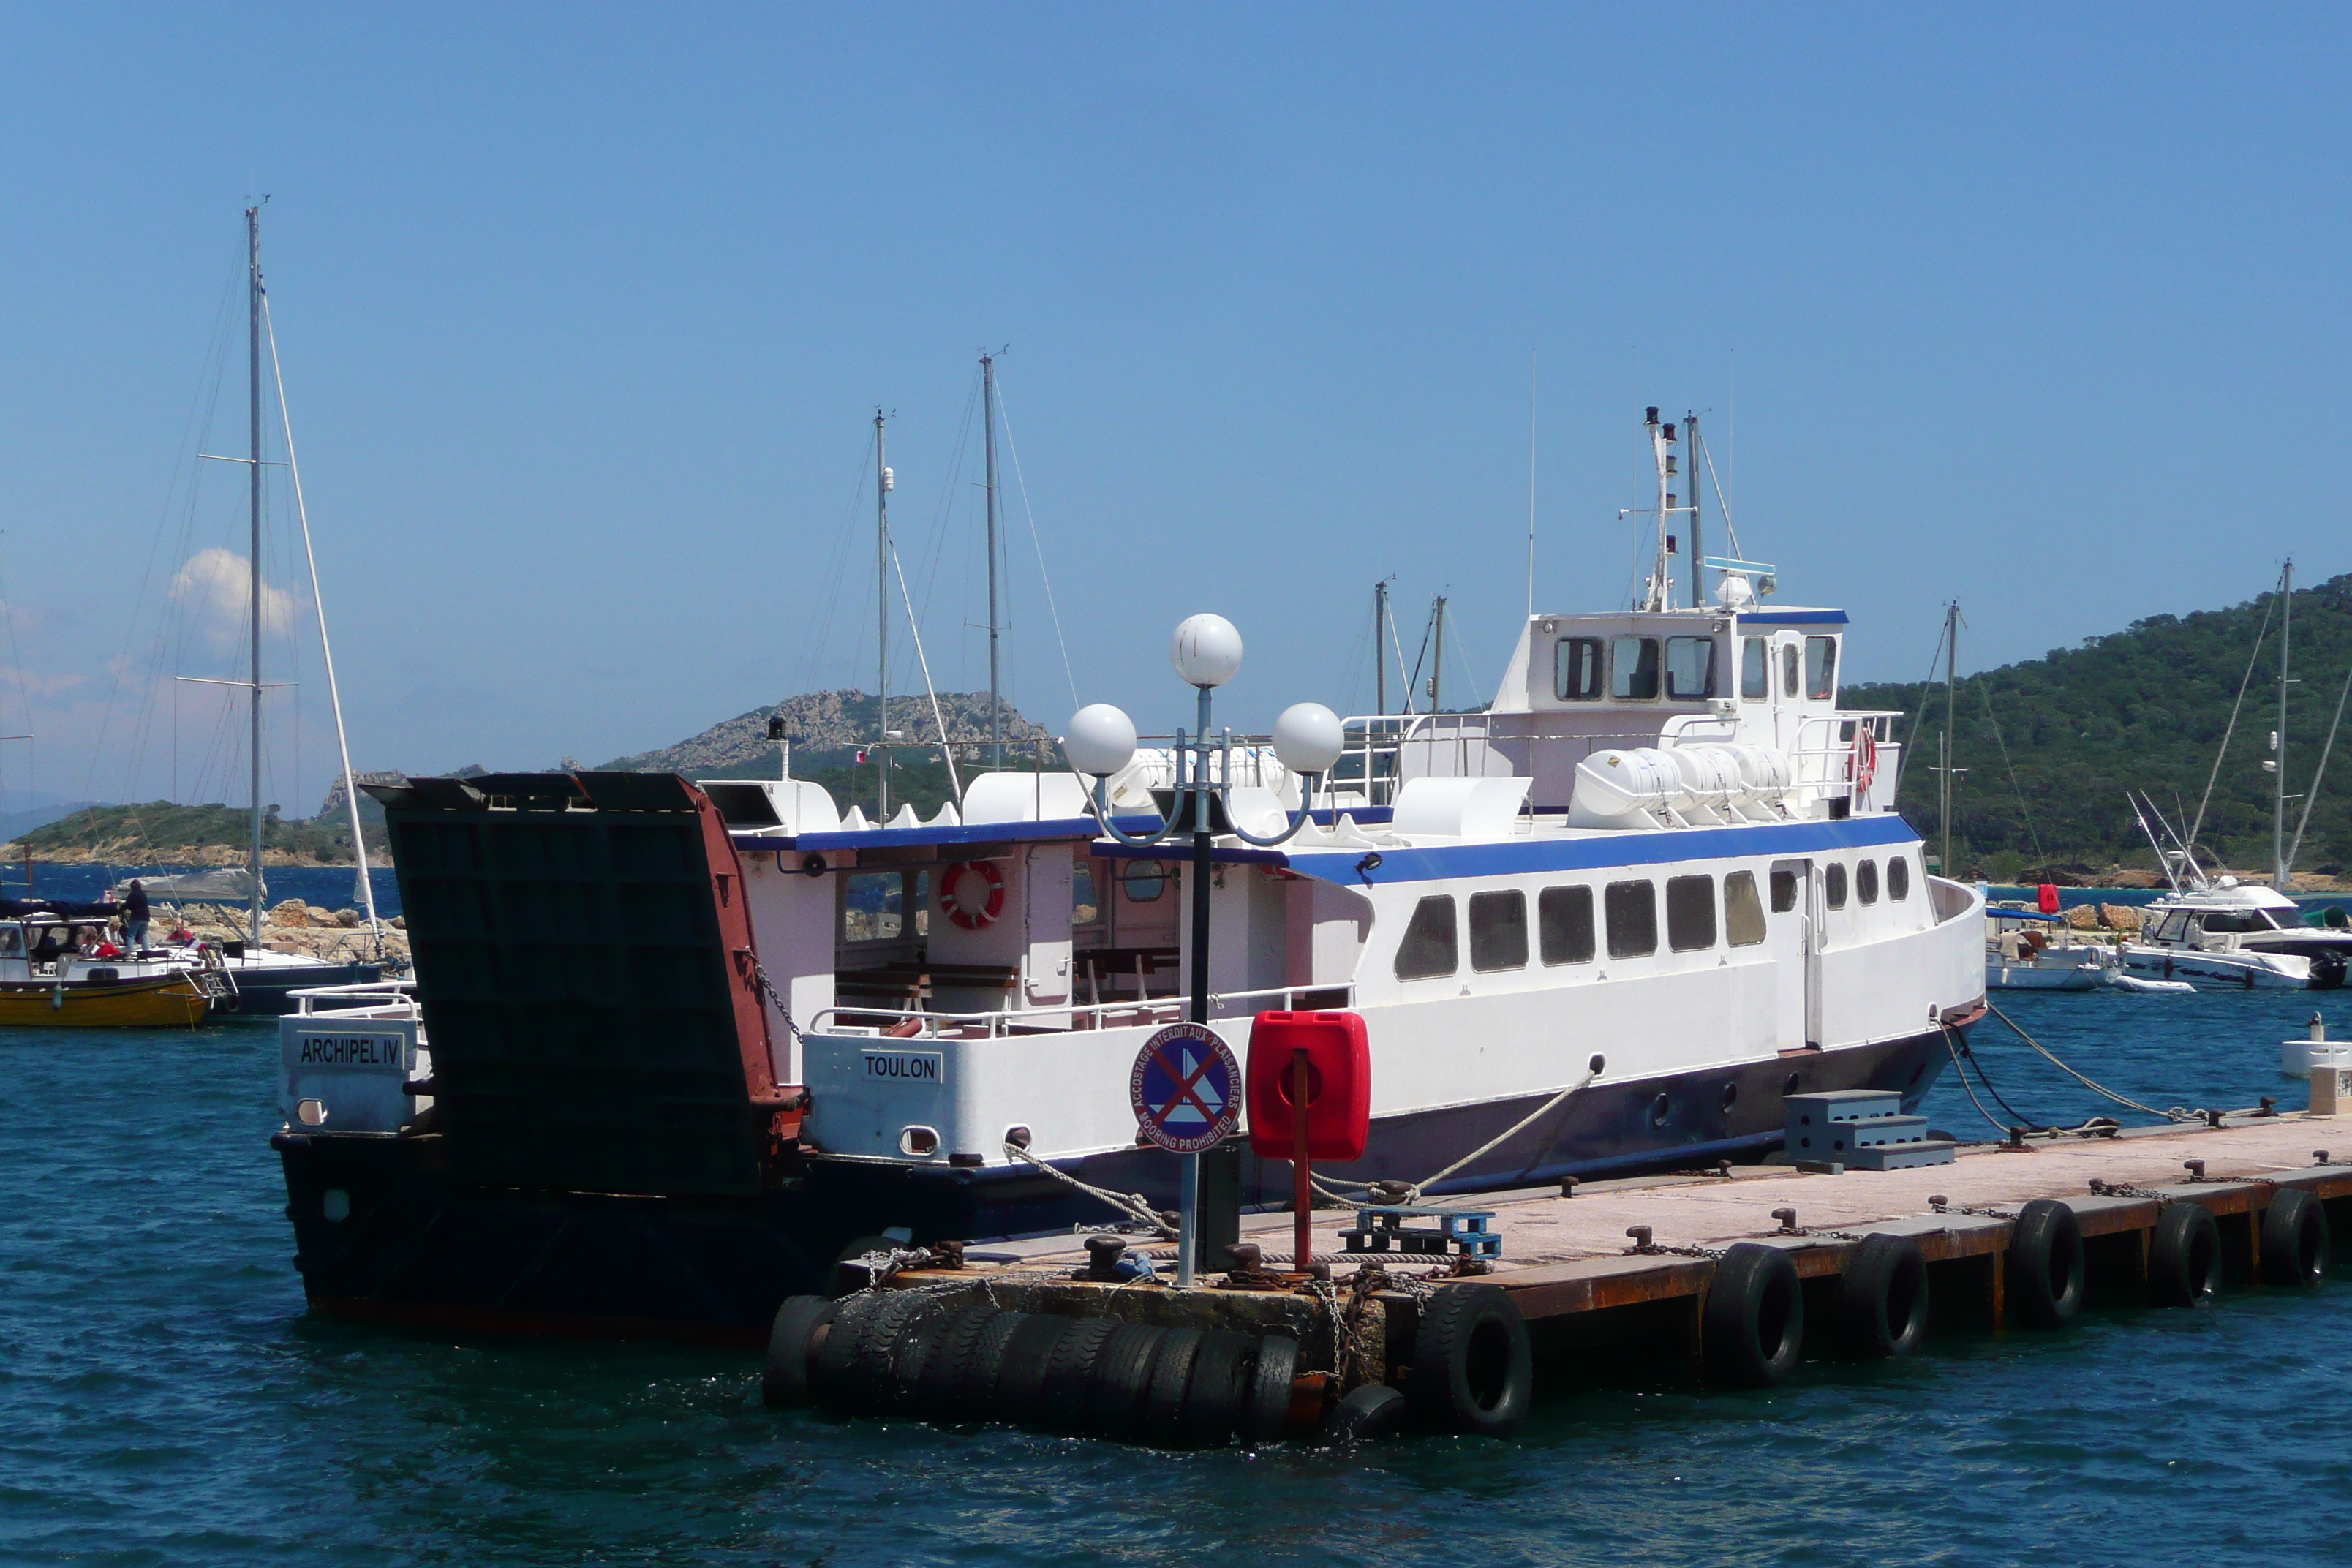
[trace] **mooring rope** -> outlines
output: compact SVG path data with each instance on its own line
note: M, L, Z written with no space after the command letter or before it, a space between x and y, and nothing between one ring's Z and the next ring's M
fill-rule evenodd
M1028 1150L1008 1141L1003 1146L1009 1153L1073 1188L1105 1202L1160 1236L1173 1237L1179 1235L1139 1194L1118 1194L1087 1183L1055 1167Z
M2116 1103L2173 1122L2186 1122L2208 1120L2206 1112L2200 1110L2179 1106L2161 1110L2105 1088L2066 1064L2011 1019L1988 998L1986 1004L1989 1011L1998 1017L2040 1055L2088 1089Z

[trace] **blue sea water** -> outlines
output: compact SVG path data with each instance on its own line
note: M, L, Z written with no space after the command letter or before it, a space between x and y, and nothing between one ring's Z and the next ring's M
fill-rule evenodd
M266 868L264 878L269 903L298 899L314 906L333 909L359 907L355 868L348 867L274 867ZM134 876L166 871L187 871L194 868L146 866L122 867L35 862L31 893L41 898L64 900L84 900L100 898L110 886L120 888ZM396 875L390 868L371 868L370 881L380 916L387 919L402 911ZM21 899L26 896L25 871L20 862L0 865L0 898Z
M186 1033L0 1032L0 1562L38 1563L1154 1563L1213 1561L1350 1564L2338 1563L2352 1560L2352 1458L2345 1435L2352 1289L2231 1292L2212 1310L2096 1310L2063 1334L1954 1334L1887 1368L1816 1362L1772 1393L1697 1393L1662 1366L1653 1377L1555 1386L1513 1441L1422 1436L1365 1449L1151 1454L1087 1440L764 1411L751 1356L668 1346L469 1338L314 1321L304 1316L273 1154L275 1030L241 1021ZM2276 1077L2276 1047L2319 1003L2337 1033L2352 1028L2352 995L2004 996L2004 1011L2093 1075L2153 1104L2242 1104L2294 1089ZM2033 1115L2075 1120L2104 1108L1989 1020L1975 1047L2001 1090ZM1968 1133L1974 1111L1946 1081L1929 1105L1937 1122Z

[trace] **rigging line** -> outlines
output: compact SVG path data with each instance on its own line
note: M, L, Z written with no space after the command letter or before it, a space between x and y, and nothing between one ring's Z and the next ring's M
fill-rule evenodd
M1435 623L1434 602L1424 624L1423 641L1417 652L1412 669L1406 682L1409 714L1412 695L1419 681L1421 671L1428 655L1430 637ZM1433 702L1430 712L1436 711Z
M2269 623L2278 605L2278 595L2274 592L2268 596L2263 617L2222 739L2217 749L2206 788L2184 844L2184 850L2193 854L2203 819L2240 713L2241 709L2265 638Z
M1745 559L1745 553L1739 542L1722 482L1717 475L1710 447L1702 435L1698 444L1718 501L1718 508L1722 516L1734 558Z
M816 679L816 662L821 654L830 647L830 632L840 600L849 551L859 528L857 514L871 466L873 448L870 441L864 444L860 465L837 532L835 555L821 599L824 607L821 618L813 618L804 623L803 645L796 667L800 673L794 683L807 690Z
M2046 871L2046 854L2040 841L2031 808L2026 802L1990 701L1989 686L1984 677L1980 675L1972 680L1979 689L2008 774L2036 852L2037 861Z
M131 662L155 570L155 559L174 512L184 471L188 479L181 536L184 546L192 531L202 464L190 455L200 449L216 410L233 329L235 297L246 272L245 245L240 235L231 271L225 281L213 331L184 423L172 479L167 487L125 633L123 651L100 716L99 732L92 747L82 792L85 798L94 795L96 773ZM157 628L157 654L170 622L168 616ZM145 695L152 701L152 680ZM125 792L136 795L135 787Z
M1407 674L1402 653L1401 640L1397 629L1397 621L1392 610L1387 618L1391 645L1394 657L1396 669L1403 687L1404 716L1413 716L1417 711L1413 704L1412 679Z
M268 296L265 289L262 298L262 310L296 508L321 641L322 658L334 721L360 888L372 937L381 947L382 932L375 904L355 783L310 531L283 385L282 372ZM296 767L299 767L299 689L296 699L298 719Z
M1950 634L1949 621L1941 623L1938 638L1932 652L1928 670L1921 684L1920 705L1896 760L1895 791L1898 796L1904 773L1913 752L1934 683L1935 666L1942 656L1945 639ZM1768 679L1771 672L1768 669Z
M981 374L976 368L932 519L926 562L920 573L927 585L921 606L927 616L932 604L940 568L945 553L945 543L950 533L950 516L957 495L958 483L969 447L973 410L979 400Z
M2299 816L2294 838L2286 856L2284 869L2290 873L2299 850L2313 806L2315 803L2326 770L2345 710L2347 698L2352 696L2352 667L2348 667L2346 680L2339 691L2339 697L2326 738L2315 769L2306 787L2305 805Z
M19 646L12 597L8 594L4 572L0 572L0 614L5 616L10 661L16 678L19 696L26 715L26 789L29 796L37 785L37 739L34 737L33 702Z
M923 647L919 628L915 620L912 602L898 553L894 547L891 552L891 559L908 616L909 628L940 740L941 754L946 760L956 801L961 805L962 793L945 725ZM887 731L886 723L883 758L887 754Z
M1074 708L1079 704L1075 677L1034 520L1012 427L1001 375L998 380L996 403L999 416L1003 422L1008 450L1013 460L1017 485L1021 490L1024 512L1044 584L1046 599Z

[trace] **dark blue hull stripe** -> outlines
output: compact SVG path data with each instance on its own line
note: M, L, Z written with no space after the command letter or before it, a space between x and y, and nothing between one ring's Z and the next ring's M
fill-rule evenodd
M1359 870L1367 855L1361 850L1303 851L1287 855L1289 865L1306 875L1349 885L1624 868L1736 858L1778 857L1918 843L1918 834L1897 815L1885 814L1853 818L1737 826L1625 831L1573 838L1530 838L1414 848L1382 848L1377 865Z

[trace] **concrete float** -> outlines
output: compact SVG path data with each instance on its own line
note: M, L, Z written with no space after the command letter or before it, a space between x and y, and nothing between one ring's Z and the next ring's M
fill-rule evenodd
M1948 1165L1871 1172L1748 1166L1491 1194L1460 1202L1492 1213L1506 1252L1496 1262L1343 1253L1354 1210L1318 1211L1312 1274L1259 1247L1292 1227L1289 1215L1249 1216L1233 1271L1201 1289L1180 1291L1139 1268L1134 1255L1168 1263L1173 1250L1111 1237L1057 1237L982 1247L896 1254L883 1280L838 1299L794 1298L780 1310L767 1361L769 1402L954 1420L1003 1419L1159 1445L1380 1434L1406 1422L1501 1436L1524 1416L1538 1374L1565 1377L1605 1350L1611 1368L1647 1356L1669 1376L1724 1387L1779 1383L1806 1356L1908 1354L1936 1328L2062 1329L2087 1298L2196 1306L2234 1282L2307 1289L2327 1270L2330 1232L2352 1224L2352 1123L2294 1112L1965 1147Z

